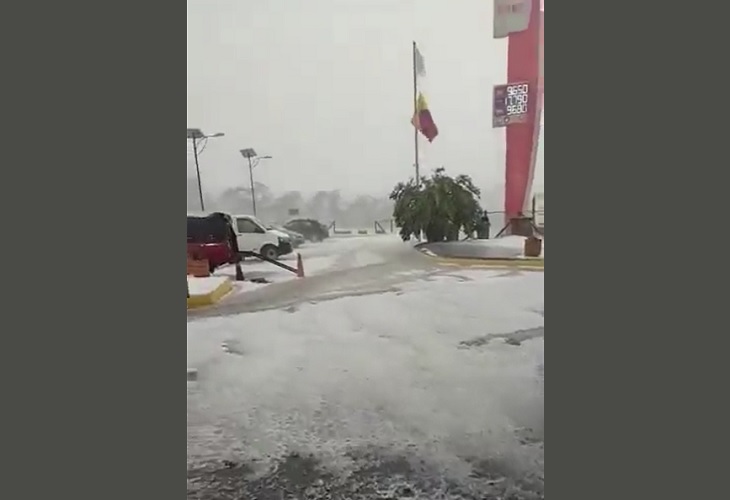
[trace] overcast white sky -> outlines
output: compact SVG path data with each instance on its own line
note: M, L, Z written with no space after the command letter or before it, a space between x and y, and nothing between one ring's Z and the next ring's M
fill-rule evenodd
M422 140L422 171L444 165L451 174L467 173L487 192L499 188L504 178L504 132L491 127L491 86L506 81L506 41L492 39L492 2L488 0L431 1L423 0L187 0L187 107L188 127L200 128L206 133L225 132L224 138L212 139L200 159L203 187L212 191L249 183L238 149L249 147L274 158L256 169L256 179L278 192L289 190L309 191L339 189L348 194L383 194L413 173L412 82L411 40L416 40L424 57L428 74L427 97L440 134L431 146ZM543 184L543 166L539 160L535 184ZM188 174L194 175L192 155L188 157Z

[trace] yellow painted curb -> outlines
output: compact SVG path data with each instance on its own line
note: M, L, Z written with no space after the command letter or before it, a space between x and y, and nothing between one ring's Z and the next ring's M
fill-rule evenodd
M227 279L211 292L206 294L192 295L187 298L187 309L202 307L212 305L220 300L233 289L232 281Z
M453 267L468 268L501 269L516 269L538 271L544 271L544 258L503 259L483 259L447 258L437 257L433 259L442 265Z

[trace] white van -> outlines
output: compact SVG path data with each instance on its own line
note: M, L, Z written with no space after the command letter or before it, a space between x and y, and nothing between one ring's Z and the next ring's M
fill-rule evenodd
M270 259L277 259L280 255L285 255L292 252L292 245L288 238L281 236L275 232L266 229L265 225L253 215L229 215L233 223L234 230L236 233L238 246L240 251L253 251L261 254Z
M234 215L224 212L216 211L227 218L236 235L239 251L251 251L256 252L270 259L276 259L280 256L291 253L293 248L289 237L282 237L276 233L266 229L265 225L253 215ZM190 213L189 211L188 216L204 217L210 215L210 212Z

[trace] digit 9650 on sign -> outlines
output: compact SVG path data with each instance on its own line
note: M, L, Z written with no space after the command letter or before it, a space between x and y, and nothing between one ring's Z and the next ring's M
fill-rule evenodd
M511 85L506 87L507 95L505 98L505 104L507 115L510 116L526 114L528 109L529 97L529 84L523 84Z
M493 104L493 127L504 127L512 124L521 123L526 123L528 116L530 102L529 101L530 87L529 83L523 82L498 85L494 87Z

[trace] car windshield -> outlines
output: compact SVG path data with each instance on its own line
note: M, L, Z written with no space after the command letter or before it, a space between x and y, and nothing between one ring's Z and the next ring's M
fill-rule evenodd
M249 216L247 217L258 225L263 228L264 228L268 227L259 219L255 216Z
M266 224L264 224L261 220L254 216L250 215L237 215L233 217L238 220L245 220L255 225L259 228L265 231L269 229Z

